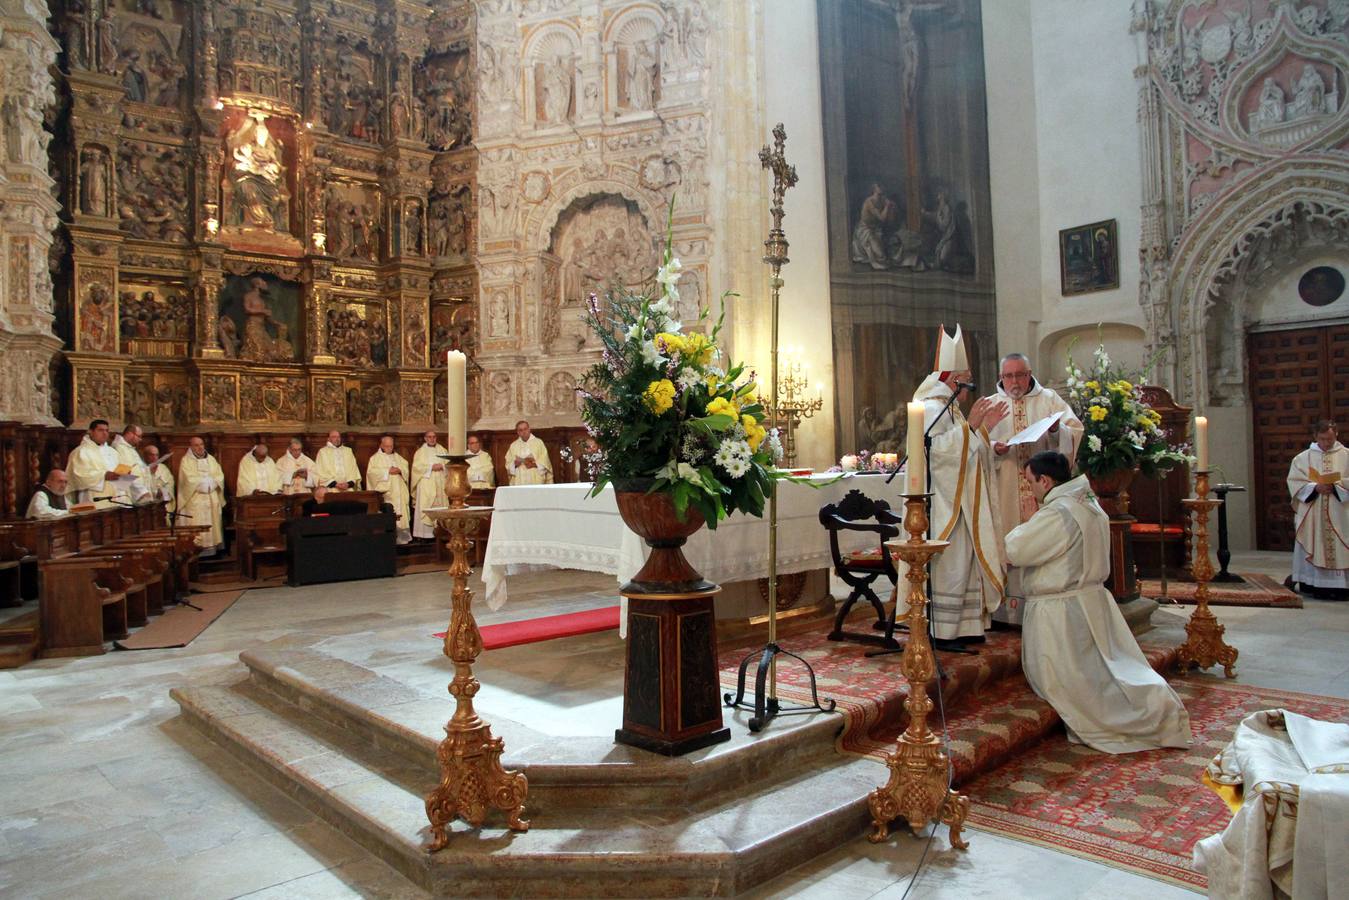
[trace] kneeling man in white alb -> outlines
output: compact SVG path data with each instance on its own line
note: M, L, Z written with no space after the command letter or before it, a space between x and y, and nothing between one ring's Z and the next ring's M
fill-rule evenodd
M1125 753L1165 747L1188 747L1191 742L1190 718L1179 697L1149 665L1112 597L1102 584L1109 574L1109 519L1092 494L1085 475L1073 479L1068 458L1052 450L1032 455L1025 472L1041 509L1006 536L1006 552L1010 565L1021 568L1025 607L1022 635L1022 668L1031 687L1061 715L1071 740L1107 753Z

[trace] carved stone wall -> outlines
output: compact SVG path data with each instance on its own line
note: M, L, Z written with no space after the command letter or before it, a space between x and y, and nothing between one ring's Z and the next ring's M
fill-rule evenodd
M1136 0L1133 27L1148 61L1137 70L1143 143L1144 191L1140 293L1152 349L1163 354L1158 376L1178 395L1200 406L1246 405L1245 333L1253 314L1247 298L1266 278L1317 251L1349 252L1349 5L1341 0L1219 0L1215 2Z
M59 206L53 196L47 149L51 136L43 126L57 98L49 71L60 49L46 30L46 0L0 0L0 130L4 133L0 145L0 353L5 363L0 369L0 420L53 425L51 378L53 360L62 343L54 334L53 286L49 261ZM107 161L85 163L107 174Z
M663 0L659 3L624 0L482 0L476 4L477 148L476 228L472 236L478 263L480 397L483 427L506 427L522 416L546 425L577 422L576 380L599 355L582 322L586 294L617 283L638 284L654 272L671 199L675 200L674 249L686 272L680 286L684 322L695 320L699 305L708 303L714 236L708 196L712 13L701 0ZM452 308L432 310L433 344L457 340ZM431 213L433 245L439 216L433 198Z

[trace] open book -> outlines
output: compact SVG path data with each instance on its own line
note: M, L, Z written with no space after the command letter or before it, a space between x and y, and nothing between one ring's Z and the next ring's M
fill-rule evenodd
M1309 467L1309 481L1316 484L1338 485L1342 479L1342 473L1337 471L1333 472L1320 472L1314 467Z
M1060 411L1033 423L1006 441L1009 446L1013 446L1021 444L1032 444L1043 438L1056 423L1063 417L1064 413Z
M118 477L123 477L132 474L133 468L125 464L119 464L112 470Z

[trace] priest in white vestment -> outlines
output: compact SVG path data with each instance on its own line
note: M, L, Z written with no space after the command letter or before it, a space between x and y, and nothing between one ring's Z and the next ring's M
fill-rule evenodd
M1029 684L1063 718L1070 740L1106 753L1125 753L1167 747L1188 747L1191 741L1189 716L1180 698L1148 663L1112 597L1103 584L1110 571L1109 518L1096 501L1085 475L1073 478L1067 457L1047 450L1028 461L1028 475L1041 507L1030 521L1014 529L1005 539L1009 564L1021 568L1026 605L1022 631L1022 668Z
M116 505L109 499L94 500L97 497L113 497L119 495L119 487L133 480L133 475L118 473L119 459L117 452L109 443L109 427L106 420L96 419L91 422L87 433L79 444L69 455L66 468L69 481L68 493L75 504L93 503L100 508L108 508Z
M494 488L496 484L496 476L494 464L490 453L483 449L481 441L478 435L468 435L467 440L467 446L469 455L468 464L468 479L472 489Z
M1025 473L1025 463L1037 452L1053 449L1073 461L1083 434L1083 426L1070 407L1055 391L1040 384L1033 375L1029 358L1023 353L1012 353L1003 357L1000 363L997 391L989 399L1007 403L1009 415L988 430L994 453L994 474L1000 532L1004 535L1033 516L1038 506ZM1018 572L1008 573L1005 602L993 614L994 620L1019 626L1022 619L1022 603ZM1006 442L1030 426L1057 413L1062 417L1037 441L1009 446Z
M276 462L283 484L283 494L311 493L318 484L316 463L304 453L303 442L298 438L291 438L286 452Z
M1329 598L1343 599L1349 590L1349 449L1339 442L1334 423L1324 419L1314 426L1314 442L1293 459L1287 480L1295 515L1294 545L1291 580L1309 592Z
M929 534L951 545L933 561L931 619L937 649L959 649L963 644L984 642L984 630L991 625L991 614L1002 602L1005 565L1002 538L995 509L996 497L992 489L992 450L986 432L1006 415L1006 406L983 397L975 401L967 420L956 402L946 405L956 390L964 393L972 378L959 326L953 339L941 327L936 368L917 388L912 400L925 404L924 426L931 438L930 473L932 493Z
M112 447L117 453L119 466L124 466L129 470L128 475L118 480L117 489L120 498L125 502L138 503L147 502L150 495L150 488L148 484L148 472L137 450L143 439L143 432L139 425L129 424L124 429L123 433L112 438Z
M341 490L361 490L361 475L353 451L342 443L342 435L338 430L329 431L327 444L319 450L316 460L317 476L318 483L330 488Z
M366 471L366 484L368 489L381 492L386 503L391 505L396 516L397 544L407 544L411 538L410 526L408 477L409 467L406 459L394 451L394 439L390 434L381 438L379 450L370 456Z
M66 492L68 485L68 478L63 469L52 469L32 497L26 511L26 519L52 519L64 517L70 514L67 507Z
M203 556L212 555L224 546L223 518L225 478L223 471L215 458L207 452L201 437L193 436L189 442L189 451L181 459L178 473L177 488L180 509L185 515L184 525L189 526L209 525L211 530L197 534L197 544L203 548Z
M416 450L412 463L412 479L411 486L415 502L415 512L411 534L418 539L435 539L435 522L423 514L426 509L447 508L445 460L440 457L447 453L446 448L438 444L438 437L434 429L424 433L424 444Z
M504 460L511 485L528 485L553 483L553 474L547 449L542 440L532 434L528 421L522 420L516 424L517 439L507 448Z
M269 457L267 443L259 442L241 459L237 475L235 495L241 497L256 493L276 494L282 492L283 478L276 462Z
M147 482L150 488L152 500L164 500L166 505L166 524L173 525L173 515L176 510L176 493L173 473L166 460L161 461L159 448L151 443L141 447L141 454L148 471Z

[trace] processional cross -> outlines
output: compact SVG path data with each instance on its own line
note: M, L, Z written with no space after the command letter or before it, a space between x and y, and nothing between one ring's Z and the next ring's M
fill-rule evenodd
M785 191L798 183L798 177L794 166L787 163L785 156L786 133L783 124L779 123L773 130L774 142L771 149L766 145L760 150L759 157L762 167L772 172L774 181L773 192L773 205L769 208L773 222L769 237L765 243L766 251L763 261L773 267L773 280L779 280L781 266L789 262L786 254L788 246L781 224L785 214L783 204Z

